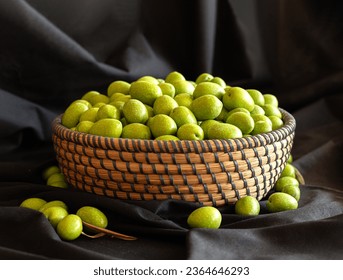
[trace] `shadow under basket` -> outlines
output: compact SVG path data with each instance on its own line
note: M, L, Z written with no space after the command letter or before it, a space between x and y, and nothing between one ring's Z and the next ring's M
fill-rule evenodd
M241 197L249 195L261 200L274 186L286 164L291 152L296 124L293 116L284 110L280 109L283 115L284 127L268 133L236 139L194 141L190 140L170 141L146 140L103 137L74 131L65 127L61 123L61 116L57 117L52 123L54 147L59 165L69 184L79 190L100 195L126 200L165 200L169 199L180 200L218 207L234 203Z

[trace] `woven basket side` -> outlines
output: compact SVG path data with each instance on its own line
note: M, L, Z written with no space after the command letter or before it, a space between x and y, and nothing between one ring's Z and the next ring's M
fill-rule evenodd
M132 162L152 164L158 163L161 164L188 164L192 163L196 164L201 163L209 163L231 161L236 160L240 160L253 157L260 157L266 155L271 151L287 148L288 149L294 138L294 132L279 141L266 145L252 148L248 148L237 151L196 153L155 153L133 152L110 150L105 150L98 148L83 146L60 138L55 133L53 136L53 142L55 143L55 147L74 154L84 155L91 158L100 159L107 159L115 161L127 162L132 163Z
M265 179L271 179L273 177L283 169L284 165L274 162L273 163L262 167L256 168L256 170L248 171L244 173L238 173L230 176L231 181L228 180L220 182L207 183L187 185L178 184L168 185L160 185L152 184L134 183L102 179L79 173L67 167L63 167L63 172L67 174L67 177L84 184L105 188L117 191L151 193L163 193L167 194L174 193L213 193L222 192L223 190L248 189L252 187L255 187L263 183Z
M179 174L189 175L190 174L205 174L225 172L232 172L245 171L263 165L269 161L284 157L284 156L290 152L288 147L275 151L271 156L270 154L262 156L248 158L229 161L224 161L209 163L176 163L172 164L164 163L155 163L147 164L149 163L126 162L115 160L94 158L61 150L57 148L58 153L61 158L67 161L77 163L75 164L96 168L100 168L105 170L122 172L124 173L157 174L165 174L167 173L172 175Z
M244 138L221 140L187 141L163 141L109 138L76 132L61 126L60 118L56 118L53 124L53 142L58 162L69 184L75 188L83 191L115 198L130 200L157 200L172 199L183 200L207 205L220 206L233 203L242 196L251 195L259 200L266 196L277 180L285 166L293 145L295 126L295 120L290 114L282 110L285 125L281 128L272 132Z
M96 160L94 165L92 159L81 161L76 157L65 158L64 156L59 157L60 163L71 168L77 169L81 172L88 172L97 173L91 170L101 170L102 175L108 177L104 179L113 178L120 174L143 174L149 176L155 175L157 176L167 174L171 176L180 175L178 176L190 175L199 176L209 174L218 174L230 172L230 173L251 171L264 165L276 162L286 162L286 157L281 155L285 155L287 150L283 150L260 158L255 158L237 161L232 161L209 164L209 165L152 165L140 164L132 166L132 165L120 162L112 162L108 161L108 166L106 167L104 163L99 165Z
M227 171L215 173L193 174L171 174L167 173L159 174L130 173L91 167L92 166L87 166L73 162L58 158L59 164L78 173L102 180L109 180L117 182L127 182L135 184L164 185L169 185L180 184L184 185L201 184L205 184L229 181L235 181L247 176L246 174L251 174L252 170L232 172ZM275 160L275 157L271 158L269 157L268 161L261 168L266 166L277 167L284 163L284 159Z
M78 182L71 179L70 183L76 186L77 189L94 194L107 196L124 200L137 200L141 201L143 200L147 201L152 200L166 200L168 199L181 200L198 203L202 205L209 205L213 206L218 207L230 204L235 203L239 197L247 195L247 193L245 189L234 191L230 191L212 194L213 193L201 194L162 194L129 192L117 191L89 185ZM264 192L259 192L257 187L256 192L250 191L249 195L255 197L259 200L271 189L271 185L264 187Z

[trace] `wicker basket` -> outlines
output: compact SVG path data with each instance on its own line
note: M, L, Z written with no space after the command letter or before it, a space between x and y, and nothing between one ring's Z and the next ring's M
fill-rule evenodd
M54 147L60 167L70 185L83 191L125 200L163 200L170 199L181 200L219 207L224 205L231 204L241 197L248 195L254 196L259 200L266 196L279 177L290 154L293 142L295 129L295 119L287 112L281 109L285 125L280 129L264 134L236 139L192 141L183 140L179 141L166 141L111 138L82 133L68 129L61 124L61 116L57 117L52 123Z

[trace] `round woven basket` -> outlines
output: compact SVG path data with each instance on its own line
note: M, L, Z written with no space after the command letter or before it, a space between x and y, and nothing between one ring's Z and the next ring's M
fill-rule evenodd
M217 207L234 203L241 197L250 195L260 200L268 193L278 179L286 163L292 148L296 123L292 115L281 109L285 126L272 132L248 137L234 139L193 141L189 140L171 141L145 140L103 137L77 132L64 127L61 123L61 116L57 117L52 123L54 147L59 165L69 184L75 188L83 191L125 200L162 200L171 199L188 201Z

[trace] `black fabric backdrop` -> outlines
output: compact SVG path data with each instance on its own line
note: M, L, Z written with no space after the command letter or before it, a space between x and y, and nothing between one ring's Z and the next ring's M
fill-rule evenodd
M343 35L343 1L271 1L227 0L171 1L61 0L57 1L13 0L0 2L0 237L0 259L343 259L343 208L342 149ZM68 104L90 90L105 91L110 82L119 79L130 81L144 75L162 77L174 70L180 71L189 79L194 80L201 72L208 72L225 79L228 84L259 89L265 93L274 93L279 99L281 106L293 114L297 122L296 136L293 150L294 164L304 176L306 184L301 186L302 196L298 210L269 214L265 209L265 201L261 202L263 211L258 217L244 218L233 214L230 207L220 208L224 218L219 230L187 229L186 217L196 206L190 203L173 201L155 202L137 202L121 201L91 194L45 186L41 176L42 170L55 161L51 138L51 121L66 108ZM60 199L66 202L72 211L83 205L93 205L103 210L109 218L109 228L137 236L139 240L131 242L108 238L92 239L82 237L72 242L62 242L49 223L39 212L18 207L22 200L32 196L52 200Z

